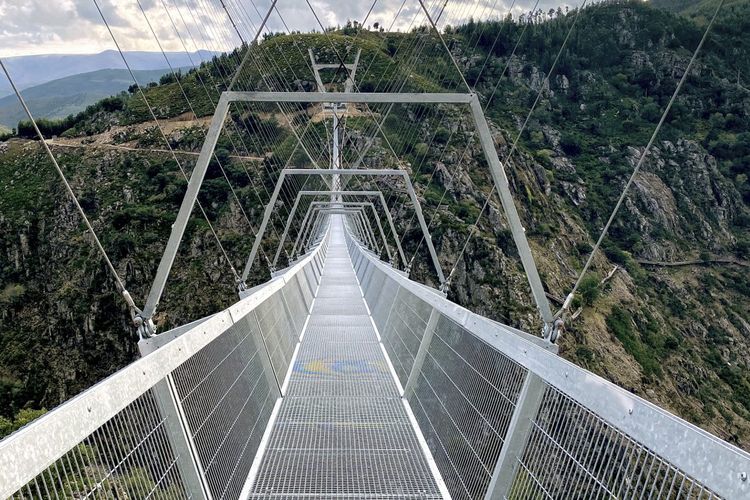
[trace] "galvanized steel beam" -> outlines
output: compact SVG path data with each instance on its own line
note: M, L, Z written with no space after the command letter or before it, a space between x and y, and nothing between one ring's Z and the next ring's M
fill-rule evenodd
M334 194L338 194L342 196L351 196L355 197L374 196L378 197L382 208L386 215L387 220L399 254L405 267L408 264L401 245L400 239L396 231L394 223L384 197L381 191L334 191L330 190L320 191L303 190L298 192L291 210L288 217L271 266L275 268L286 240L293 220L300 201L303 196L329 196ZM386 247L391 258L391 252L386 242ZM291 255L293 256L296 248L296 241ZM305 220L303 218L302 226Z
M194 206L226 117L230 100L224 92L219 100L203 145L190 177L185 195L182 202L165 248L141 316L148 320L152 317L158 305L191 214Z
M270 216L286 176L296 175L345 176L394 176L401 177L405 183L408 194L415 209L416 215L441 285L445 282L445 277L432 241L430 233L422 212L420 204L407 171L396 169L339 169L335 170L288 168L282 170L273 193L266 207L261 225L258 231L242 275L243 282L247 279L261 241L265 233ZM322 95L332 95L330 92Z
M515 205L503 164L499 161L492 136L478 97L473 94L470 103L471 112L478 130L481 145L510 227L513 238L515 243L535 301L544 324L544 335L547 339L552 333L554 318L540 277L523 227Z
M337 103L399 103L410 104L421 103L470 104L472 94L460 93L371 93L349 92L258 92L252 91L248 92L233 91L224 93L230 102L293 102L324 103L328 102Z

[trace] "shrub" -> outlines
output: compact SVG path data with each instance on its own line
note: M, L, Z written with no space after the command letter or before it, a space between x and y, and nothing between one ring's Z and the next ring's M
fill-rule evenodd
M607 326L621 343L625 349L641 366L646 377L659 376L661 373L661 368L654 351L644 344L640 336L633 328L633 322L632 317L629 312L618 306L615 306L607 317L606 322Z
M579 155L582 151L582 147L579 139L575 135L569 134L564 134L560 140L560 146L564 153L569 156L575 156Z
M592 273L583 278L579 287L578 291L584 304L589 305L593 304L600 294L600 279L597 273Z

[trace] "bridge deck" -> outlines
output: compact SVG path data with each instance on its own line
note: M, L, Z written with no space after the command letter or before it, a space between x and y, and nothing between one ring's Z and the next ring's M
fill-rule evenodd
M340 222L334 221L322 278L301 342L281 406L261 461L250 498L421 498L441 498L437 484L404 405L364 300L348 254Z

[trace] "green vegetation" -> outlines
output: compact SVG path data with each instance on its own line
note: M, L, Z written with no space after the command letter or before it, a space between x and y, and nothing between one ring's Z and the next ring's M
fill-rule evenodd
M641 366L646 377L660 376L662 372L659 363L658 358L654 350L656 346L642 338L640 334L635 329L635 325L632 317L629 312L619 306L615 306L606 320L607 326L621 343L627 352L632 355ZM646 338L653 341L652 336Z
M127 69L106 69L76 75L54 80L40 85L24 89L22 93L34 116L49 119L62 119L72 114L76 114L98 101L126 90L133 82ZM15 127L19 121L26 119L26 115L20 106L15 95L0 98L0 126ZM146 83L159 80L167 70L136 70L134 73L138 81Z
M650 315L649 311L643 311L640 316L636 318L623 307L616 305L612 309L606 319L607 327L622 344L625 349L641 366L646 377L658 377L662 375L661 362L681 345L680 339L671 334Z
M22 409L11 420L0 415L0 439L8 435L26 425L35 419L46 413L47 409L41 409L37 410L31 409Z
M592 305L599 296L600 294L600 276L596 273L591 273L583 278L579 287L578 291L584 305Z
M597 329L590 333L573 322L562 347L587 367L615 377L604 341L607 329L642 368L642 386L653 390L693 420L722 419L747 430L746 366L736 353L745 351L750 289L742 269L702 267L689 276L640 266L636 260L700 255L749 257L750 149L747 79L749 16L719 21L644 167L594 264L597 272L585 277L574 304L585 306L579 320L597 319ZM703 31L694 17L679 17L639 1L616 1L585 10L506 171L550 292L560 297L592 249L589 242L598 235ZM40 149L29 141L15 139L0 143L0 311L5 319L0 334L0 413L8 422L31 408L50 408L133 359L135 338L112 284ZM152 151L126 152L85 147L54 150L134 297L143 297L186 185L174 159ZM493 185L463 112L417 105L395 108L383 125L385 136L412 173L441 258L451 266ZM446 39L485 103L495 86L500 85L486 112L497 129L498 152L505 154L574 18L559 11L548 19L532 18L505 77L499 78L524 26L518 20L468 24L447 30ZM534 332L536 315L510 233L494 199L458 268L451 298L491 317ZM277 168L295 151L296 140L273 105L234 107L215 152L251 221L257 222ZM359 91L385 91L391 78L409 75L404 91L462 90L439 40L422 28L404 34L369 31L353 25L328 33L337 49L350 58L358 47L371 70L358 72ZM225 307L236 294L204 220L194 215L157 317L161 330ZM86 143L91 136L115 129L111 143L145 149L166 147L138 90L131 88L64 119L39 121L44 133ZM174 125L189 111L179 86L188 94L198 116L206 118L242 53L238 50L177 76L167 75L143 90L159 119ZM308 91L315 87L308 65L308 46L322 59L333 57L327 37L321 34L276 34L257 47L263 75L253 63L244 68L240 88L265 90L280 78ZM199 198L237 268L252 241L216 160L212 162ZM387 182L370 181L386 191L407 256L417 254L412 275L421 281L435 280L418 231L406 195ZM177 150L197 152L203 140L203 120L187 122L168 138ZM348 116L346 131L361 142L372 125L368 116ZM383 140L373 146L364 161L367 166L393 166ZM424 43L423 55L412 67L396 47ZM660 380L666 373L682 377L679 395ZM599 283L614 263L623 267L605 287ZM307 156L298 148L289 164L310 166ZM324 123L312 122L307 133L326 138ZM259 160L237 161L235 145ZM27 123L19 124L18 138L34 138ZM357 149L345 148L345 163L357 160ZM712 314L730 320L714 329ZM598 318L615 301L603 327ZM266 279L265 269L253 276L254 284ZM458 160L468 143L472 145L461 165ZM193 159L180 157L189 172ZM328 75L339 83L343 75Z

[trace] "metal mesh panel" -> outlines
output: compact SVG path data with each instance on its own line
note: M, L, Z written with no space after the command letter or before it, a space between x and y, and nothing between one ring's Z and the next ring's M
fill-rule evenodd
M305 275L307 283L310 285L312 293L314 294L318 284L319 284L319 280L316 276L312 265L306 265L303 271Z
M238 321L218 338L193 356L173 373L175 384L208 485L214 498L237 498L245 481L276 398L276 392L271 388L262 356L266 356L254 314L251 313Z
M371 310L375 310L380 300L381 289L386 277L373 266L370 266L370 269L365 274L361 285L363 292L364 298Z
M189 498L180 476L177 457L170 446L165 421L161 416L154 397L150 391L141 396L63 456L11 497L15 499L28 498L48 499L53 498L151 498L160 499Z
M452 321L440 316L413 393L408 396L418 422L445 482L453 498L480 498L485 494L501 449L523 382L526 370Z
M436 484L413 429L371 322L341 236L332 231L332 245L324 266L322 280L270 439L253 486L252 498L325 499L338 498L417 499L440 498Z
M373 304L375 296L376 297L379 292L379 285L374 285L373 280L380 279L380 280L384 279L384 275L373 265L371 264L365 267L364 272L360 279L360 285L364 291L365 299L369 304Z
M400 291L398 285L392 280L387 278L381 271L377 274L382 277L373 282L373 290L371 296L374 298L372 302L368 300L368 305L371 309L373 320L382 336L392 307L399 299Z
M300 334L309 310L305 305L303 296L297 283L292 280L282 288L281 292L283 296L284 303L287 307L293 329L293 334L295 338Z
M361 293L359 287L355 285L330 285L318 291L317 298L335 298L348 297L357 298L361 297Z
M314 297L315 290L312 283L309 283L302 273L298 273L294 278L302 296L303 303L305 311L309 311L311 305Z
M518 458L519 465L511 490L510 498L640 498L703 499L718 498L710 490L659 457L642 445L634 441L555 388L547 385L523 455Z
M316 298L312 313L314 315L363 316L367 314L366 307L361 297L358 293L356 297L341 297L337 298L329 297L324 297Z
M432 483L428 468L397 394L381 394L370 392L361 392L357 394L336 394L332 397L296 397L291 394L284 401L255 490L257 492L293 492L301 494L319 493L323 499L343 495L366 498L368 493L408 493L411 484L412 491L418 493Z
M305 334L305 340L312 343L328 341L329 342L368 342L376 340L374 334L371 323L368 317L364 316L338 316L329 315L325 316L311 316Z
M341 397L378 396L398 396L398 392L378 344L374 338L374 333L370 327L370 342L315 342L306 336L301 346L291 375L287 395L292 396L337 396Z
M409 376L421 342L424 335L432 308L422 300L406 291L399 290L397 297L391 309L387 324L381 331L381 338L402 384L405 385Z
M281 380L288 369L298 338L294 328L290 322L284 305L280 296L274 294L257 307L256 312L258 323L276 375L277 379Z

